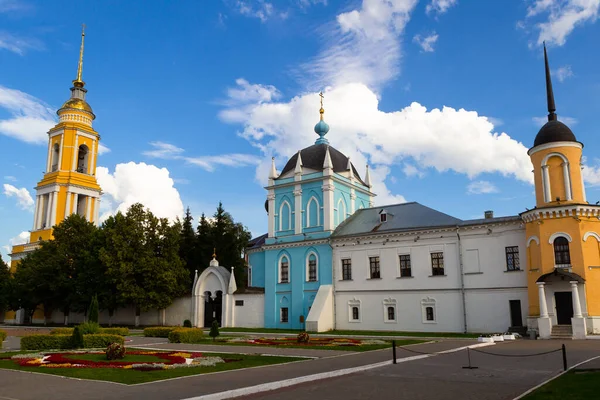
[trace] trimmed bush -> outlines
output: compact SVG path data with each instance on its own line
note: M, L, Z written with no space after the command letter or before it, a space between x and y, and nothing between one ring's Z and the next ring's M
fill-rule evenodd
M80 330L81 330L83 334L99 334L100 332L100 327L98 323L96 322L88 322L78 325L78 326Z
M213 338L213 341L215 341L217 336L219 336L220 335L218 322L215 320L213 320L209 334L209 336Z
M129 329L125 327L115 327L111 328L99 328L97 334L107 334L125 336L129 336ZM74 328L53 328L50 333L52 335L72 335Z
M6 339L7 335L7 332L2 330L0 330L0 350L2 347L2 342Z
M115 360L122 359L126 356L125 355L126 350L124 346L118 343L111 343L107 348L105 352L106 356L108 360Z
M168 338L171 331L172 331L178 328L176 327L149 327L144 329L144 336L149 337L159 337Z
M187 320L184 320L183 327L188 328L192 328L192 324L190 320L189 319L185 319Z
M170 343L198 343L202 342L203 336L203 330L198 328L178 328L170 331L168 338Z
M74 329L72 336L72 340L71 343L74 348L80 348L84 347L84 341L83 330L80 326L76 326Z
M62 335L57 334L53 335L34 335L26 336L21 338L21 350L41 350L64 349L70 349L74 348L71 335ZM93 335L83 335L83 348L105 348L114 343L124 344L124 337L116 335L97 334Z

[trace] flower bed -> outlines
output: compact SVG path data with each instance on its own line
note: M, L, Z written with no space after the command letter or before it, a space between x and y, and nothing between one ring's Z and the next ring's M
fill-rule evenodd
M204 357L201 353L193 352L171 352L149 351L127 351L124 360L110 361L105 358L105 353L100 351L71 351L67 352L45 352L15 355L10 358L20 366L25 367L56 368L117 368L138 370L142 371L167 369L187 367L193 367L214 366L219 363L239 361L235 359L224 359L220 357ZM136 356L136 361L127 361L127 356ZM144 356L148 356L148 362L140 361ZM151 361L157 358L161 361Z

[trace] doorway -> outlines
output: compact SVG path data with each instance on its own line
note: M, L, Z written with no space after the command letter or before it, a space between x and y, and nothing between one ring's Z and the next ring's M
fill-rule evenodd
M523 325L521 307L521 301L519 300L509 300L510 309L511 327L522 327Z
M205 304L204 317L204 327L211 327L214 320L218 322L219 326L221 326L222 306L222 291L217 291L214 298L211 296L211 292L205 292L205 299L204 306Z
M572 292L555 292L556 313L558 325L571 325L571 319L573 316Z

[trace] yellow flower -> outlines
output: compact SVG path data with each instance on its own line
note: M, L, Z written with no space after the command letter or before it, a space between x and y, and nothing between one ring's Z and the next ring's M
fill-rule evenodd
M126 365L122 368L125 369L131 369L132 367L132 365Z
M191 354L190 353L178 352L179 353L175 353L171 354L171 356L176 357L191 358Z

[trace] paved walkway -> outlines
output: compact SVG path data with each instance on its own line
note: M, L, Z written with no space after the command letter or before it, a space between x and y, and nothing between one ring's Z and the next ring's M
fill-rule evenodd
M188 377L179 379L129 386L110 383L70 379L48 375L23 373L18 371L0 370L0 399L5 398L16 400L25 400L45 398L60 399L85 398L89 400L104 399L155 399L176 400L214 393L323 372L377 363L391 359L391 348L363 353L349 353L342 356L323 358L286 364ZM431 352L450 349L466 345L465 341L447 341L438 343L410 346L416 350ZM409 357L415 354L404 351L402 355L399 350L398 357Z

